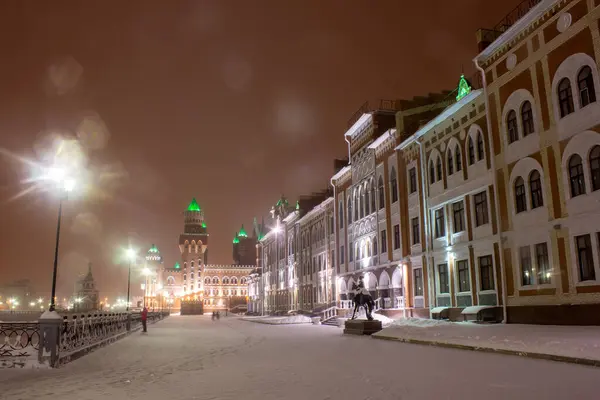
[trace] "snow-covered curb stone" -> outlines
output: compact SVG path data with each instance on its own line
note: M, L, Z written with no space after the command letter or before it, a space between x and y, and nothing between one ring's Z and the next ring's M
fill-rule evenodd
M242 320L252 322L266 324L274 325L297 324L312 324L312 318L302 315L295 315L297 316L277 317L260 317L242 318Z

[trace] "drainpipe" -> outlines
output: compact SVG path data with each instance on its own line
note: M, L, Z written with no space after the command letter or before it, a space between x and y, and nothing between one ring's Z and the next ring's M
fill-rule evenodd
M347 143L348 151L348 165L352 164L351 163L351 144L349 138L348 140L348 136L344 135L344 138Z
M333 227L334 239L335 250L334 252L335 256L333 260L332 259L333 266L332 279L335 275L334 284L338 285L337 284L337 261L339 257L339 250L338 233L336 232L337 228L338 203L336 187L333 178L331 178L330 183L333 189L334 207L333 219L334 221ZM336 306L337 304L337 298L336 300Z
M431 239L429 218L428 199L426 191L427 184L426 167L425 169L426 162L423 147L422 138L417 138L416 141L419 146L420 154L420 164L422 184L421 187L421 194L423 201L424 212L423 214L425 233L425 243L426 263L425 267L428 274L430 270L430 243ZM428 287L429 297L430 319L431 317L431 312L433 301L435 296L432 296L432 287L434 286L435 278L432 273ZM435 289L433 292L435 294Z
M486 111L487 130L490 138L491 158L491 164L493 173L494 185L494 192L496 212L496 222L498 227L498 231L500 259L501 276L502 282L501 281L503 296L502 294L503 307L503 324L507 324L507 294L506 275L504 259L502 233L501 235L500 205L498 193L498 181L496 172L495 153L493 138L491 137L492 131L492 124L489 113L489 103L486 78L484 70L479 64L476 57L474 61L476 68L480 71L482 78L484 92Z

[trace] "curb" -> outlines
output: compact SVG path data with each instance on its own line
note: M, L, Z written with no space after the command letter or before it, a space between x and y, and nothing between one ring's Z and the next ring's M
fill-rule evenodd
M600 367L600 360L549 354L545 353L527 352L512 350L459 344L445 342L406 338L400 338L392 336L378 335L373 335L372 338L380 340L394 341L398 342L446 348L484 352L524 357L534 359L539 359L566 363L589 366L596 367Z

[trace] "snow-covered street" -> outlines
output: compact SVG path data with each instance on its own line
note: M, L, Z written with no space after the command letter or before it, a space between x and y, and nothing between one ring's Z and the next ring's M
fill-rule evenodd
M341 329L327 326L301 325L276 326L246 322L236 318L224 318L214 322L208 317L173 316L149 327L149 335L137 333L55 370L0 370L0 398L14 400L37 399L86 400L109 399L117 400L136 399L152 400L231 399L263 400L276 399L487 399L596 399L600 369L575 365L516 357L381 341L365 337L343 337Z

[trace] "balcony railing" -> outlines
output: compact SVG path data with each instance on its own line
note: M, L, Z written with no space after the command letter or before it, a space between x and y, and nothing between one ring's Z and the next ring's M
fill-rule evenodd
M492 30L499 32L504 32L508 29L527 14L534 6L541 2L541 0L524 0L519 4L504 17Z

